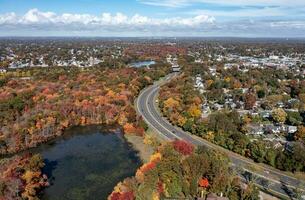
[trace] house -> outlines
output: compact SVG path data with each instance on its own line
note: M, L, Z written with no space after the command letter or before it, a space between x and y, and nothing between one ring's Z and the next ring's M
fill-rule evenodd
M292 153L294 148L295 143L293 142L287 142L285 145L285 150L288 152Z
M202 104L201 111L202 109L202 118L204 118L208 117L209 113L211 112L210 108L208 104Z
M237 106L234 102L228 101L229 102L225 102L225 106L231 109L236 109L237 107Z
M212 66L214 67L210 67L209 70L212 76L216 76L217 71L216 67Z
M174 65L172 68L172 71L175 72L180 72L180 67L178 65Z
M251 116L258 116L260 114L254 110L252 110L249 112Z
M269 124L265 126L265 132L270 133L276 134L280 133L282 128L280 127L282 126L276 126L272 124Z
M204 83L203 85L202 79L200 75L197 75L195 78L195 88L202 88L203 90L204 87Z
M281 142L277 141L275 143L274 141L273 148L274 149L278 149L282 147L283 146Z
M245 103L242 101L236 101L236 108L241 109L239 110L244 110L245 112L244 107L245 109ZM248 113L249 113L249 111L245 111Z
M284 108L285 104L283 102L279 102L275 105L279 108Z
M259 125L248 125L247 130L248 128L248 133L254 135L260 135L264 134L264 130L263 126Z
M0 74L4 74L8 71L5 69L0 68Z
M286 126L286 129L287 133L293 133L297 132L297 126Z
M194 61L196 63L203 63L202 59L199 58Z
M260 111L259 114L262 118L271 118L272 114L272 111L270 110L262 110L264 111Z
M241 92L244 94L248 92L249 90L249 88L241 88Z
M224 108L224 106L220 104L216 103L212 105L212 109L216 110L220 110Z

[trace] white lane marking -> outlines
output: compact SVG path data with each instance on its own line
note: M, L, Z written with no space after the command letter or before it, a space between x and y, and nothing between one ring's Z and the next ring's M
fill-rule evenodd
M151 112L148 106L148 102L149 98L154 92L154 91L158 89L159 85L158 87L154 88L151 93L147 96L145 103L145 105L147 109L148 112L154 121L167 131L168 131L168 133L179 139L181 139L180 137L172 133L169 129L165 127L156 119L155 118Z
M205 145L211 148L216 149L216 147L214 147L210 144L204 142L206 141L199 140L198 138L195 138L190 135L184 135L188 137L189 136L193 139L200 143ZM182 138L174 134L168 129L164 127L164 126L159 123L162 127L169 131L171 134L180 139L182 139ZM163 120L167 125L171 126L176 130L177 130L176 127L175 128L172 124L168 123L166 122L168 121ZM155 92L154 91L158 89L158 87L156 88L153 90L152 90L150 95L148 96L153 96L151 95ZM153 102L153 106L156 112L156 108L154 103ZM164 119L161 116L159 117L162 119ZM151 114L151 115L153 118L155 117ZM148 99L147 97L147 103L148 101L149 97ZM151 109L146 109L149 110ZM155 121L157 121L156 119ZM179 129L178 131L180 131ZM154 101L154 98L153 99Z
M165 138L166 140L170 140L170 138L169 138L165 135L160 132L155 126L151 124L144 114L142 113L140 105L140 100L142 95L149 89L150 89L150 87L146 89L140 94L140 96L138 98L137 103L138 109L140 113L143 117L146 122L147 123L157 132L158 132L160 136Z

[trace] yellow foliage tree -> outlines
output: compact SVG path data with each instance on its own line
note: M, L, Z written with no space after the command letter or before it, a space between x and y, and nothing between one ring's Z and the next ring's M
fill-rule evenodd
M124 132L124 133L128 134L132 134L136 133L136 129L132 123L127 123L123 126Z
M243 118L243 122L246 124L249 124L251 122L251 118L247 115L246 114Z
M229 77L225 77L224 80L225 82L229 83L231 80L231 78Z
M295 135L294 138L295 136L295 140L303 140L305 143L305 126L300 126L299 125L298 130Z
M154 191L152 194L152 200L159 200L160 198L158 192Z
M186 118L180 115L179 115L178 119L177 123L178 121L178 125L182 127L186 122L187 121Z
M143 183L144 181L144 176L143 172L139 169L138 169L135 176L136 180L140 183Z
M61 122L60 123L63 128L67 128L69 125L69 121L70 120L66 119Z
M167 110L171 110L171 111L178 108L180 105L179 101L175 100L175 99L171 97L165 101L164 102L164 108Z
M150 162L160 161L162 157L163 156L159 153L154 153L156 154L151 155L150 160Z
M106 95L107 97L114 98L116 95L116 93L110 89L109 89L108 93Z
M201 111L199 107L195 105L190 105L192 106L188 109L188 113L191 114L189 115L195 118L197 118L201 116Z
M242 87L242 85L240 81L238 80L234 80L233 83L233 87L234 89L238 89Z
M274 109L272 112L272 116L274 120L280 123L284 123L286 121L287 113L281 108L277 108L279 109Z
M210 79L206 81L207 88L209 88L214 82L214 81Z
M80 120L81 125L85 125L86 123L86 117L82 116Z
M214 132L213 131L209 131L209 133L208 131L204 138L209 141L213 141L214 139Z
M118 120L118 124L122 125L126 124L128 120L127 119L124 113L121 113L119 116Z
M301 102L305 103L305 93L301 93L300 95L299 93L299 98Z

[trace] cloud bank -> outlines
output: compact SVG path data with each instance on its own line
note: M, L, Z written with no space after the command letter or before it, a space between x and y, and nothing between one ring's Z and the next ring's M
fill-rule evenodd
M43 12L37 9L32 9L22 15L18 15L15 13L0 14L0 36L234 36L257 37L304 37L305 27L305 19L283 19L266 17L264 18L257 18L257 14L261 15L265 12L271 13L270 8L265 8L259 13L253 13L248 10L239 13L239 16L253 16L253 18L239 18L232 20L219 20L218 16L227 14L220 11L196 10L191 14L187 14L182 17L153 18L136 14L129 16L119 13L115 14L103 13L101 15L83 14L75 14L67 13L59 14L52 12ZM273 12L274 17L280 16L280 12L277 13ZM180 3L188 1L177 1ZM229 14L234 15L234 11ZM233 0L235 3L239 0Z
M198 30L206 25L211 25L215 22L215 18L202 14L193 17L183 18L180 17L159 19L155 18L151 18L137 14L130 17L120 13L113 15L109 13L104 13L98 16L87 14L71 14L67 13L59 15L53 12L43 12L36 9L31 9L22 16L18 16L14 13L9 13L0 15L0 25L2 28L26 28L58 30L90 30L119 31L154 30L173 30L196 29Z

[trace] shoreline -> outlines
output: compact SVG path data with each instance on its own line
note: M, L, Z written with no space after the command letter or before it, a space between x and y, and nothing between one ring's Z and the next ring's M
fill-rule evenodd
M13 152L9 152L4 154L0 154L0 159L10 158L17 155L23 155L21 154L31 153L35 152L35 150L43 145L45 145L53 142L65 137L69 137L74 135L75 134L70 132L73 131L74 128L83 127L97 127L100 129L111 132L115 132L115 130L120 129L121 131L121 126L115 123L111 124L95 123L97 124L91 123L93 124L83 125L76 125L70 126L66 128L59 134L55 134L47 138L36 143L35 146L31 146L23 148ZM123 130L122 133L124 135Z
M144 143L144 137L140 136L124 134L124 137L127 141L137 153L138 157L140 158L143 163L143 164L149 162L150 158L150 157L154 152L153 147L149 145Z

